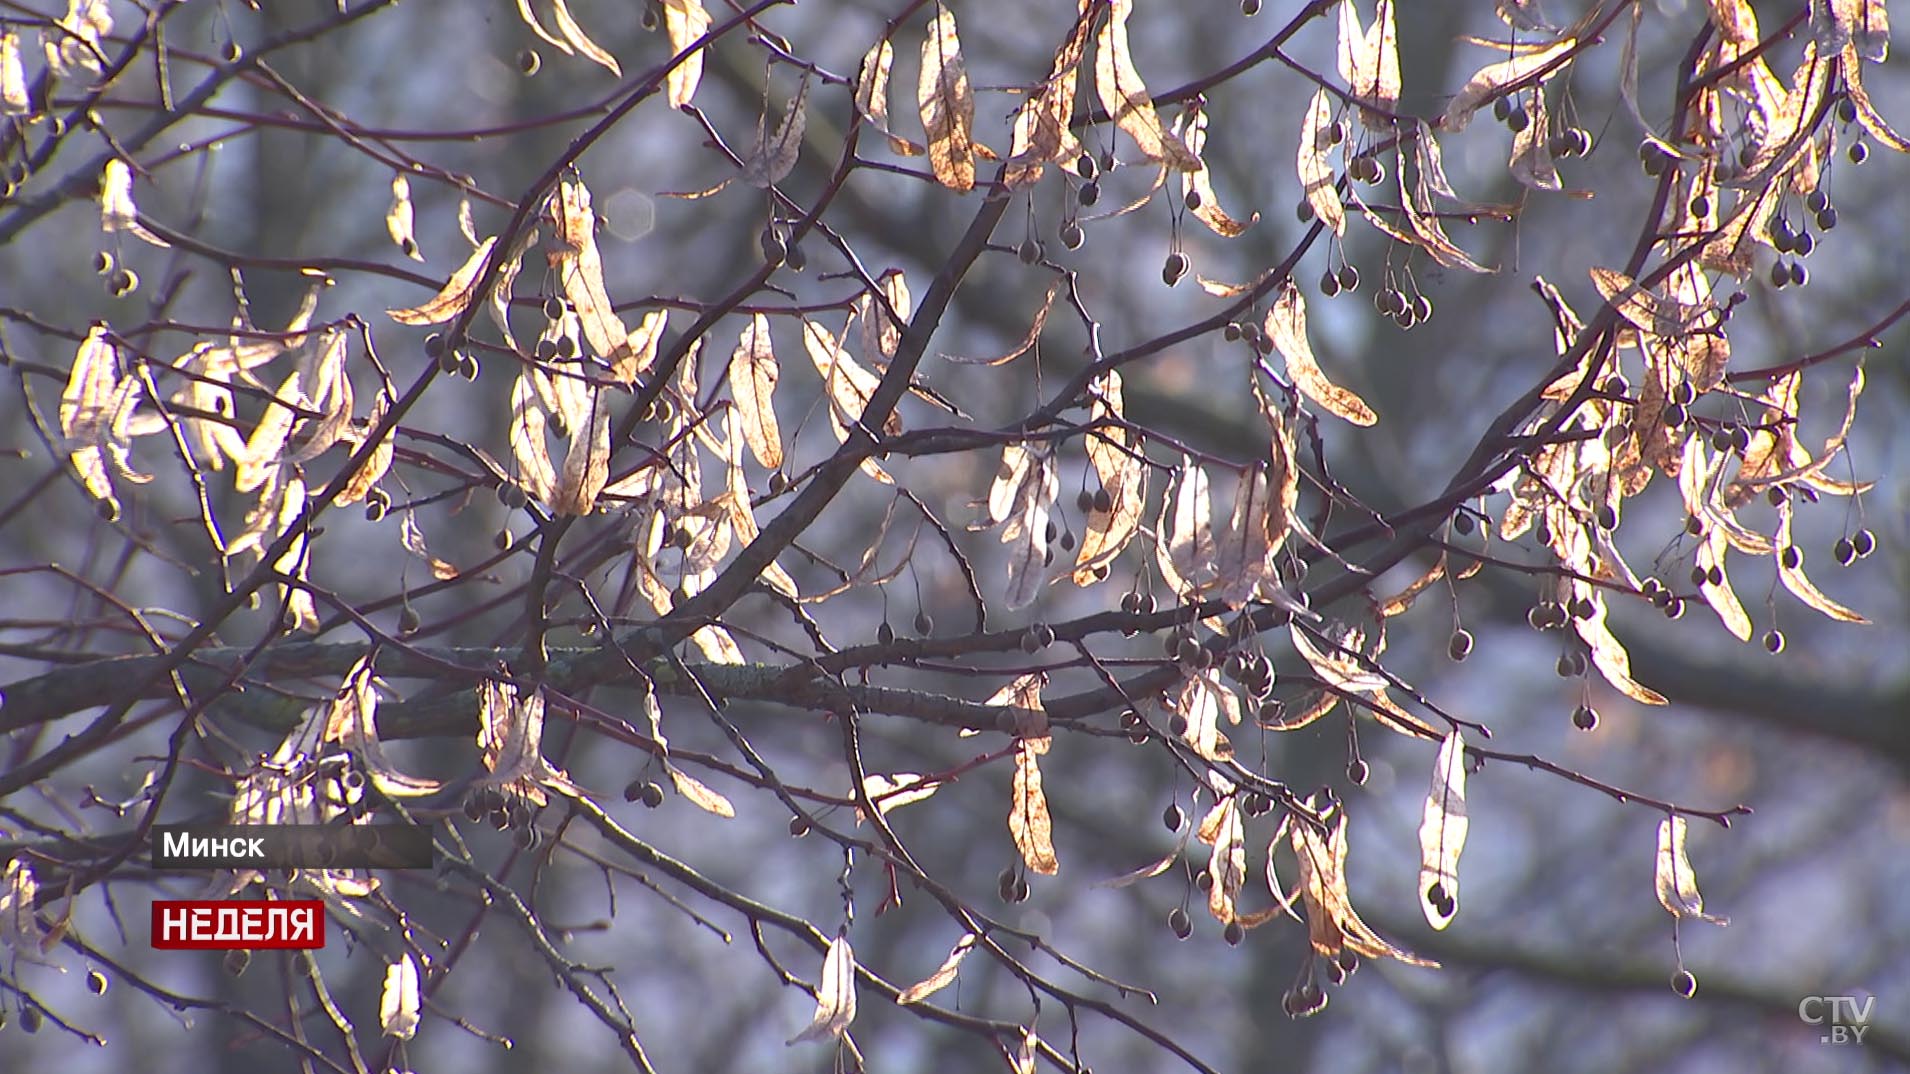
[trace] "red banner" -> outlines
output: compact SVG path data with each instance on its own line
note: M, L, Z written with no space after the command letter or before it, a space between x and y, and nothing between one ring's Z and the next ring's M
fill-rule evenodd
M253 900L156 900L152 903L151 946L155 949L246 949L318 949L325 946L325 916L323 900Z

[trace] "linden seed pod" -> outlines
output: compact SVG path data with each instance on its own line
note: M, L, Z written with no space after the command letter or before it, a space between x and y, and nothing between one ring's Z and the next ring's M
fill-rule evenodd
M1473 635L1467 630L1461 628L1454 631L1449 642L1449 656L1453 661L1458 662L1465 660L1470 654L1474 645Z
M1867 528L1860 528L1851 538L1852 548L1858 558L1867 558L1875 550L1876 544L1874 533Z
M1175 286L1187 272L1190 266L1190 260L1184 252L1176 250L1170 253L1165 261L1162 272L1163 282L1170 287Z
M1674 992L1683 998L1690 999L1695 993L1698 984L1694 976L1688 971L1681 969L1672 977L1671 986Z
M773 228L766 228L759 237L759 245L764 262L771 267L779 267L784 264L788 253L786 244Z

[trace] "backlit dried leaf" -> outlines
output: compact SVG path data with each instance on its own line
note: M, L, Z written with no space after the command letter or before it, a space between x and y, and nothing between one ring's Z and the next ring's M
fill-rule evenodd
M1543 87L1524 95L1523 109L1529 120L1514 136L1509 165L1512 176L1526 186L1540 190L1557 191L1562 185L1553 161L1550 145L1551 136Z
M1319 89L1314 95L1302 124L1297 160L1298 176L1307 202L1315 217L1327 225L1336 236L1343 236L1345 228L1345 211L1338 192L1332 167L1328 159L1334 120L1334 99L1323 89Z
M386 312L397 323L416 326L443 323L460 315L473 301L473 287L483 272L490 254L496 244L496 235L485 239L452 275L438 294L422 305L406 309L391 309Z
M611 375L625 385L633 384L638 376L648 373L654 364L660 342L667 324L667 310L658 309L647 312L633 331L628 334L622 357L612 364Z
M306 581L308 539L302 530L272 564L273 570L286 579L278 587L283 617L290 629L314 633L320 625L311 591L293 583ZM281 536L290 531L304 512L307 502L307 489L303 478L294 473L283 484L277 520L277 532Z
M809 73L805 71L800 81L796 94L788 103L784 117L773 137L767 134L767 113L760 117L756 143L744 159L743 178L754 187L766 188L782 180L794 167L797 161L806 124L806 106L810 83Z
M1264 280L1265 272L1261 277L1251 281L1237 282L1208 277L1197 272L1195 278L1203 292L1214 297L1229 298L1236 297L1256 288Z
M1328 380L1318 365L1307 338L1306 312L1304 300L1297 288L1288 283L1265 317L1263 327L1285 360L1288 373L1301 392L1336 416L1360 426L1371 426L1378 420L1370 407L1355 393Z
M1190 456L1186 456L1175 479L1173 496L1163 499L1161 525L1157 528L1158 548L1157 561L1165 575L1174 581L1176 591L1185 596L1203 589L1212 581L1216 548L1211 526L1211 495L1208 477L1203 467Z
M1594 612L1590 617L1581 619L1574 616L1572 622L1575 630L1589 649L1593 664L1613 687L1633 699L1645 704L1662 705L1667 703L1666 698L1656 691L1637 682L1632 678L1628 651L1612 633L1607 622L1608 610L1602 591L1583 583L1576 583L1575 588L1582 587L1588 591L1580 595L1591 601Z
M880 384L880 378L857 363L845 350L840 339L818 324L804 319L803 326L805 349L818 372L823 379L831 427L839 443L847 442L850 429L857 427L870 399ZM865 474L884 484L893 484L893 480L873 458L864 458L859 466ZM899 420L892 413L883 428L887 433L900 431ZM872 437L877 431L869 430Z
M1421 119L1417 124L1418 135L1414 140L1414 150L1416 167L1415 185L1421 196L1421 201L1429 207L1433 205L1435 195L1461 201L1454 191L1443 167L1443 153L1431 124Z
M411 259L420 262L424 260L414 236L414 210L411 200L408 180L404 174L394 174L391 184L392 201L385 218L388 233L394 243Z
M817 989L817 1009L809 1026L786 1043L791 1044L842 1037L856 1016L856 964L853 952L845 933L839 931L827 949Z
M1138 447L1138 437L1126 428L1112 427L1089 434L1085 445L1091 464L1109 498L1108 510L1090 509L1086 533L1082 539L1073 576L1074 583L1084 587L1100 580L1099 570L1111 564L1138 531L1145 500L1145 466ZM1121 382L1118 372L1110 371L1099 380L1098 391L1092 392L1091 420L1118 419L1124 417Z
M1379 601L1379 618L1390 618L1404 613L1410 609L1420 594L1437 582L1445 578L1447 571L1447 560L1444 552L1429 569L1398 593Z
M1171 868L1179 859L1194 831L1194 826L1183 823L1174 848L1163 857L1129 872L1112 878L1096 882L1093 886L1099 888L1116 889L1128 887L1143 880L1157 876Z
M54 941L51 931L40 921L38 910L38 886L29 861L17 856L8 859L0 886L0 950L6 950L8 958L53 967L60 965L45 956Z
M672 49L681 53L706 33L712 20L700 0L662 0L664 25ZM666 88L669 105L678 110L690 102L700 81L703 65L703 48L688 55L672 69L666 78Z
M1289 533L1297 530L1308 540L1318 544L1304 526L1296 512L1298 496L1300 469L1294 445L1294 431L1280 411L1261 392L1259 382L1256 377L1253 381L1254 392L1270 431L1267 472L1269 495L1266 506L1266 527L1269 558L1280 549ZM1269 586L1278 589L1278 579L1270 561L1263 590ZM1277 599L1263 593L1262 599Z
M1257 210L1246 220L1237 220L1225 212L1212 185L1212 170L1204 164L1208 123L1207 111L1196 104L1189 107L1175 123L1173 134L1180 138L1199 166L1180 171L1180 180L1183 202L1191 206L1193 214L1214 233L1225 238L1237 237L1260 218Z
M1237 724L1240 718L1239 700L1209 671L1188 675L1175 699L1175 709L1186 725L1181 737L1196 754L1211 761L1224 762L1233 756L1233 745L1218 727L1223 708L1230 722ZM1203 834L1203 841L1212 842L1210 835Z
M716 498L725 511L737 545L744 546L754 543L760 533L754 514L749 487L743 471L742 461L744 434L740 427L742 420L733 409L725 418L727 450L727 491ZM775 590L792 599L799 599L799 591L794 581L780 565L772 561L762 571L761 580ZM639 487L627 494L639 498L647 493L647 489Z
M311 395L301 400L307 407L320 411L323 416L315 422L302 417L294 426L293 439L303 441L285 456L287 462L303 464L322 455L346 436L351 422L354 400L351 382L344 370L347 337L343 330L331 327L322 333L321 341L312 352L319 358L307 371L313 387Z
M461 192L457 214L457 221L460 234L475 248L480 242L477 236L472 206L468 192Z
M1864 0L1812 0L1809 4L1812 35L1820 52L1826 54L1834 54L1842 50L1849 41Z
M1841 65L1847 97L1856 108L1859 121L1866 131L1883 144L1896 151L1910 153L1910 142L1892 128L1877 109L1861 79L1861 67L1854 44L1844 50L1841 57Z
M1256 463L1241 469L1233 499L1233 516L1227 531L1217 538L1216 583L1213 596L1232 608L1239 608L1251 599L1272 568L1270 558L1272 550L1267 529L1270 496L1265 467Z
M1235 900L1244 885L1247 874L1243 819L1236 798L1231 795L1220 800L1217 811L1219 818L1213 830L1212 851L1207 870L1210 881L1208 888L1208 909L1215 918L1224 923L1236 918Z
M1171 169L1186 171L1199 170L1201 161L1178 138L1165 130L1152 103L1152 98L1133 61L1126 25L1133 8L1133 0L1112 0L1107 16L1097 36L1095 73L1096 89L1100 101L1117 126L1130 137L1148 160L1162 161Z
M973 933L965 933L955 945L945 960L935 972L928 977L904 990L897 996L896 1003L903 1006L917 1003L954 982L961 963L975 946L978 938Z
M729 380L735 402L740 412L742 433L756 459L766 468L777 471L783 464L783 453L777 421L773 406L773 394L781 372L772 349L768 318L759 312L753 316L731 358Z
M516 0L520 17L538 38L553 46L566 55L574 55L575 50L566 40L556 36L543 26L536 14L531 0Z
M323 741L336 742L358 759L373 786L382 794L394 798L422 797L442 791L443 782L412 776L398 769L384 754L376 723L377 693L369 660L362 657L346 675L343 686L333 699L326 717Z
M1424 804L1419 837L1422 858L1419 876L1419 899L1428 923L1435 929L1445 929L1456 915L1459 887L1456 870L1469 828L1469 816L1465 793L1466 772L1464 744L1460 732L1455 729L1444 739L1434 765L1430 789Z
M1888 0L1861 0L1861 12L1852 30L1852 42L1856 52L1863 59L1873 63L1882 63L1887 59L1890 33L1888 9Z
M871 773L864 777L864 791L880 813L886 815L894 809L926 800L931 797L944 785L944 781L938 778L910 772L899 772L892 774ZM858 809L858 820L863 819Z
M1431 211L1430 203L1423 209L1409 188L1403 168L1394 171L1401 197L1400 211L1408 227L1404 231L1388 222L1385 215L1366 203L1361 196L1357 185L1347 188L1354 202L1362 209L1367 223L1395 240L1416 246L1424 250L1442 266L1460 268L1470 272L1485 274L1497 271L1477 262L1447 236L1438 216ZM1418 201L1429 201L1423 195Z
M595 509L597 498L608 480L608 464L611 451L609 408L598 392L593 389L590 418L582 428L573 427L563 466L551 491L550 508L558 515L587 515Z
M58 77L85 80L87 73L96 74L102 72L103 39L111 33L114 24L108 0L68 0L67 13L55 23L60 32L43 34L43 47L49 67Z
M1063 286L1058 281L1050 285L1042 304L1036 313L1027 333L1015 347L1005 354L987 358L966 357L944 353L939 356L944 360L958 364L997 366L1011 361L1032 349L1040 337L1056 297Z
M1039 1038L1032 1026L1023 1027L1022 1038L1011 1061L1011 1074L1036 1074Z
M1657 832L1657 849L1655 861L1655 888L1661 905L1675 917L1695 917L1721 926L1729 923L1727 918L1705 913L1694 872L1687 856L1685 844L1688 825L1685 817L1672 815L1660 822Z
M1055 54L1045 81L1015 113L1010 156L1006 163L1005 182L1011 188L1022 188L1039 180L1047 163L1067 161L1081 152L1080 145L1069 127L1074 107L1080 67L1097 9L1084 3L1066 40Z
M1720 89L1734 93L1746 103L1751 113L1743 127L1751 137L1752 158L1734 171L1726 185L1748 190L1761 188L1797 168L1815 151L1816 141L1809 133L1837 65L1837 53L1820 53L1814 41L1807 41L1789 87L1771 71L1765 56L1753 53L1738 57L1733 46L1724 46L1720 59L1729 56L1735 64L1720 84Z
M863 358L877 371L884 371L895 353L912 312L912 299L905 275L901 270L892 268L883 272L877 281L879 294L866 291L855 299L854 314L861 324L861 341Z
M1451 133L1463 130L1478 109L1507 86L1519 83L1571 51L1578 42L1574 36L1566 36L1537 51L1523 53L1481 68L1473 74L1450 102L1440 122L1441 128ZM1548 77L1560 73L1565 67L1561 64L1557 70L1548 73Z
M982 703L987 706L1001 707L1015 710L1016 723L1013 733L1024 740L1046 739L1049 733L1049 724L1041 693L1048 678L1039 672L1019 676L1004 685ZM1048 748L1044 744L1037 752L1046 753Z
M1361 110L1362 122L1374 129L1388 129L1393 122L1386 114L1395 111L1400 90L1400 77L1397 34L1392 0L1379 0L1373 24L1363 32L1354 0L1342 0L1339 14L1338 69L1354 97L1378 111Z
M726 797L672 765L668 770L677 792L693 804L707 812L725 818L732 818L736 815L734 807Z
M289 404L296 405L304 401L301 385L302 371L294 370L282 381L274 395L274 401L268 404L245 444L243 455L236 460L235 488L238 492L246 493L259 489L277 468L296 417Z
M117 370L116 347L107 340L109 329L105 324L96 322L80 345L60 404L60 425L68 457L89 494L109 508L116 518L120 507L105 465L104 449L110 438L115 414L140 387L134 377L121 381Z
M169 248L171 244L153 233L140 223L133 195L133 177L131 168L122 160L114 156L104 166L101 182L101 223L103 232L110 234L125 231L155 247Z
M922 146L891 131L889 114L890 75L894 56L893 43L885 36L871 47L862 60L857 79L854 98L858 112L887 137L892 152L904 156L921 156L927 151Z
M691 639L705 658L714 663L732 666L741 666L747 663L746 658L730 633L721 626L712 625L699 628Z
M0 115L17 116L32 114L33 109L27 85L17 33L9 27L0 32Z
M1866 381L1862 364L1855 366L1848 392L1846 412L1838 433L1826 439L1824 448L1815 459L1795 438L1796 396L1802 373L1795 371L1772 382L1760 399L1766 408L1766 423L1776 429L1776 434L1762 430L1751 433L1754 441L1723 499L1726 504L1737 505L1765 488L1797 481L1833 495L1852 495L1870 490L1872 482L1850 482L1830 477L1823 471L1841 452L1853 422L1857 403Z
M991 485L987 504L989 525L997 525L1007 521L1019 511L1029 479L1036 461L1035 455L1022 442L1011 442L1003 448L1003 460Z
M1628 276L1615 270L1595 266L1590 269L1590 275L1601 294L1625 320L1642 332L1668 339L1676 339L1706 327L1705 308L1698 303L1681 301L1679 296L1663 297L1644 290Z
M1324 684L1349 693L1364 693L1383 690L1389 685L1385 678L1369 668L1358 656L1360 637L1357 631L1347 631L1347 638L1337 646L1329 647L1316 642L1311 635L1312 628L1305 626L1296 618L1290 625L1290 638L1296 649Z
M1037 758L1049 749L1052 739L1044 736L1019 738L1016 744L1016 765L1010 814L1008 820L1010 833L1028 868L1037 874L1054 876L1058 871L1058 862L1052 842L1052 825Z
M417 965L408 951L400 960L388 965L380 1001L380 1024L383 1034L402 1040L409 1040L414 1036L420 1020L420 1000Z
M478 688L480 728L477 737L481 760L490 775L479 778L485 785L501 785L542 807L549 803L548 789L576 799L584 795L563 770L551 766L541 753L545 701L540 689L520 698L516 685L486 678Z
M1708 13L1711 21L1725 42L1741 47L1756 45L1760 37L1756 17L1748 0L1707 0Z
M1696 566L1703 568L1717 567L1723 580L1715 586L1708 580L1699 587L1705 599L1729 630L1742 641L1750 641L1754 626L1732 588L1724 563L1729 546L1729 538L1723 527L1714 525L1706 532L1704 541L1697 548L1695 558Z
M1863 624L1870 622L1867 618L1823 594L1804 573L1800 549L1796 550L1799 556L1794 567L1787 562L1787 551L1795 548L1791 541L1792 503L1788 498L1778 509L1780 521L1779 529L1774 541L1780 581L1799 600L1828 617L1842 621Z
M967 192L975 186L975 175L973 135L974 95L965 69L954 14L938 3L936 17L932 20L921 53L922 63L916 98L927 137L929 162L938 181L956 192Z
M609 70L614 76L621 77L621 68L615 58L591 39L577 23L568 8L566 0L551 0L553 20L560 35L585 57Z
M556 482L556 475L548 453L545 436L547 422L544 409L539 403L531 374L527 371L517 379L512 396L512 415L509 433L519 484L530 497L549 504Z
M974 529L1000 526L999 542L1012 546L1008 552L1008 589L1006 599L1010 608L1026 608L1040 592L1045 570L1053 556L1048 544L1050 507L1061 491L1051 458L1018 443L1012 443L1003 449L1003 460L988 493L986 524L978 524Z
M400 528L401 542L406 549L429 565L434 578L442 581L458 577L458 572L455 566L437 557L429 551L414 510L405 510Z
M583 335L594 353L616 367L631 361L629 334L606 291L602 259L595 237L596 219L588 189L581 179L573 176L564 178L547 203L546 212L554 226L554 233L546 248L546 262L556 275L582 329Z
M1283 825L1299 863L1299 887L1308 927L1310 944L1318 955L1335 958L1345 948L1370 958L1389 957L1410 965L1436 968L1438 963L1414 955L1384 940L1364 922L1350 904L1344 865L1348 850L1346 813L1336 802L1318 810L1330 829L1324 836L1310 824L1299 821ZM1268 868L1269 883L1277 899L1287 900Z
M1010 545L1004 603L1011 610L1031 605L1038 595L1053 554L1046 539L1052 500L1044 491L1056 483L1049 467L1037 466L1033 487L1042 492L1024 499L1021 512L1002 529L1002 540Z

